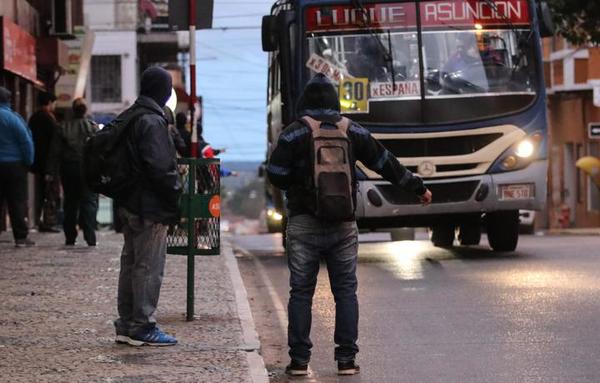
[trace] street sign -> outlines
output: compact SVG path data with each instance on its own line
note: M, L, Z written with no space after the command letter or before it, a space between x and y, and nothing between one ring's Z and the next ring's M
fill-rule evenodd
M196 29L212 29L213 9L214 0L169 0L169 25L172 30L189 30L189 1L196 1Z
M588 126L588 137L591 139L600 139L600 122L595 122L597 123L590 123Z

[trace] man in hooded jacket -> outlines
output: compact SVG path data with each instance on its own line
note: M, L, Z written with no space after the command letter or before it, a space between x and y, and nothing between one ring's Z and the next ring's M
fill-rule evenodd
M286 191L288 215L287 234L287 253L290 272L290 297L288 307L288 342L291 361L285 371L291 375L307 375L312 345L310 338L312 298L314 294L321 256L326 260L332 292L336 303L336 312L334 340L336 344L335 359L338 363L338 375L353 375L361 370L355 362L355 356L357 352L358 322L357 280L356 275L358 244L358 230L354 219L340 222L323 221L316 217L316 197L307 180L314 178L311 166L311 129L299 120L289 125L280 135L277 144L271 155L267 169L268 176L273 185ZM351 158L358 160L393 184L415 193L425 205L431 202L432 194L423 184L422 180L404 167L367 130L352 121L347 132L351 145ZM333 85L323 74L317 74L306 86L297 106L297 116L310 116L321 123L321 128L337 129L336 123L341 120L339 98ZM353 196L356 201L355 186Z
M136 182L136 186L127 197L116 201L120 207L118 213L123 223L124 245L121 256L121 266L118 291L118 308L119 318L115 321L116 341L136 346L146 345L157 346L176 345L177 339L161 331L156 324L155 313L157 307L164 270L166 254L166 240L168 225L178 220L178 200L181 188L177 170L176 150L168 129L163 109L172 92L172 79L167 71L159 67L150 67L141 75L141 93L132 108L143 108L145 113L132 122L128 128L126 142Z

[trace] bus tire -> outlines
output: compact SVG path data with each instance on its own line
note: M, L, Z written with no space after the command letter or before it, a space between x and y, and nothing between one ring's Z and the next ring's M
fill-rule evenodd
M458 234L459 243L464 246L475 246L480 244L481 238L481 225L479 221L475 222L471 222L460 225L459 230L459 236Z
M452 247L454 242L455 236L455 227L451 225L438 225L431 228L432 231L431 240L434 246L439 247Z
M388 232L390 232L391 241L399 241L406 240L411 241L415 240L415 229L413 228L395 228L397 229L392 229Z
M519 212L515 210L513 211L503 211L488 213L486 216L486 225L489 245L494 251L503 252L507 252L514 251L517 246L519 234Z

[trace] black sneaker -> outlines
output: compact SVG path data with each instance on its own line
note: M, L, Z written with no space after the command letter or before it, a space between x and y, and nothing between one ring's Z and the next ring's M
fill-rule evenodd
M28 238L25 238L21 239L16 239L15 242L15 247L19 248L24 247L34 246L35 244L35 242Z
M302 364L292 360L288 366L286 366L285 373L291 376L307 376L308 374L308 364Z
M350 360L352 361L338 361L338 375L352 375L359 374L360 372L360 367L356 364L354 360Z

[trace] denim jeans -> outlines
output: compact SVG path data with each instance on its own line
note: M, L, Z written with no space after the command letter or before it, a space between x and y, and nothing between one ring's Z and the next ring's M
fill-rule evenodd
M358 319L359 315L357 295L357 280L356 275L358 243L358 231L355 221L335 223L324 222L310 215L299 215L290 217L287 227L287 253L290 272L290 297L288 307L288 336L289 354L292 359L303 364L310 361L312 344L310 337L312 318L312 304L321 258L326 261L332 291L336 305L334 342L338 345L335 350L335 359L339 361L349 361L354 359L358 349L357 343L358 335Z
M129 212L125 208L120 208L119 213L123 223L124 244L121 256L121 265L118 290L118 308L119 318L115 323L117 331L126 332L134 336L138 331L153 328L156 324L155 314L159 298L166 258L166 246L167 226L162 224L149 221Z

